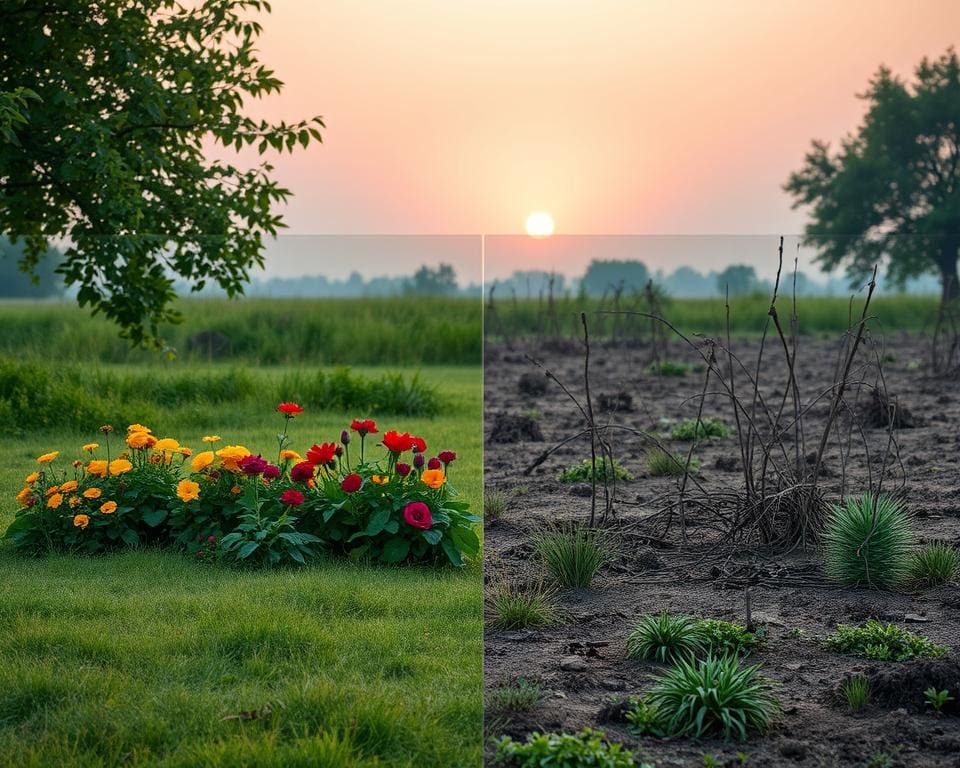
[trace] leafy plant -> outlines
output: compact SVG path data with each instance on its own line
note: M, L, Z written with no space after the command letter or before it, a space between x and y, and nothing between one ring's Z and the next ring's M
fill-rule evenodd
M539 684L520 677L512 684L492 689L488 694L488 708L493 709L517 711L528 711L534 708L543 700L545 693L544 688Z
M673 616L664 611L658 614L650 614L642 616L628 636L626 645L628 658L653 659L662 663L695 656L706 649L703 635L696 620L685 616Z
M604 456L597 459L596 468L596 481L600 483L616 480L628 481L632 479L632 475L614 459ZM583 482L592 482L594 474L592 460L586 459L581 462L564 469L559 476L560 481L568 483Z
M824 647L828 650L883 661L903 661L915 658L936 658L945 654L948 649L944 646L933 643L928 639L890 623L883 624L871 618L862 626L839 625L834 633L825 640Z
M585 588L589 587L597 570L609 560L608 546L598 531L581 526L576 526L571 528L550 530L537 533L533 538L534 550L545 566L548 572L556 582L565 587Z
M670 670L654 678L648 699L664 718L665 732L673 736L691 736L697 738L705 735L719 734L726 738L735 737L744 740L750 731L764 732L768 729L779 711L779 705L771 690L770 683L759 674L759 665L742 666L735 656L711 657L703 660L679 659Z
M493 583L486 598L489 625L497 628L510 629L537 626L549 626L557 622L558 614L552 602L553 593L540 583L533 583L517 586L504 578Z
M660 737L665 734L665 726L661 715L656 705L650 703L647 697L641 697L633 700L631 709L627 711L625 716L631 733L637 736L651 736Z
M908 581L913 585L919 588L926 588L943 585L952 581L960 571L960 552L955 548L945 543L938 542L925 546L919 551L911 554L908 564Z
M670 432L670 436L672 440L689 441L700 440L706 437L726 438L730 435L730 430L723 421L717 418L706 418L699 421L695 419L685 419L674 426Z
M909 551L912 535L909 517L902 503L888 496L864 495L847 499L845 505L833 505L826 522L822 538L826 573L833 580L846 585L868 585L883 589L893 588L903 583L908 573Z
M503 737L495 741L494 763L515 768L540 768L547 766L554 768L582 768L587 765L596 768L636 768L634 754L620 745L607 742L605 734L601 731L586 728L576 734L533 733L528 736L526 742L518 742L509 737ZM641 768L654 768L648 764L641 764Z
M940 713L946 704L956 699L950 694L948 689L939 690L934 687L930 687L924 691L924 695L927 705L932 707L936 712Z
M749 632L742 623L713 619L699 619L696 623L696 627L708 652L715 656L730 655L745 656L752 652L761 643L763 626L756 632Z
M670 361L652 362L646 369L648 374L652 375L668 377L682 377L693 370L694 366L686 363Z
M864 708L868 702L870 697L870 688L868 679L862 673L853 675L843 683L842 688L849 709L853 711L858 711Z
M649 473L655 476L682 476L687 470L687 460L685 455L671 453L656 446L646 453L646 462ZM691 475L696 475L700 469L701 463L699 459L692 458L690 462L689 471Z
M270 565L289 563L305 564L306 560L316 556L315 545L322 541L319 537L299 531L295 527L296 519L284 514L275 519L262 517L258 512L249 512L241 516L241 523L237 525L236 529L222 538L220 544L220 554L226 561L241 562L251 562Z

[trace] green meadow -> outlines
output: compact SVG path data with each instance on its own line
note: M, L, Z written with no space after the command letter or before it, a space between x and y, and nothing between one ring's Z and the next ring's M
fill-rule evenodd
M482 575L479 561L462 570L420 567L376 567L332 558L299 569L247 570L191 560L177 552L142 549L93 558L63 554L35 558L20 556L4 541L0 546L0 766L470 766L482 762ZM416 431L433 449L450 448L460 456L450 470L452 484L478 510L482 503L482 399L479 303L462 303L450 325L446 364L417 358L416 345L372 366L362 340L318 338L317 345L275 362L263 350L309 336L302 328L257 328L260 338L219 363L127 350L94 321L71 307L4 305L0 314L9 324L0 361L0 431L5 451L0 470L0 530L14 518L14 496L40 453L59 449L62 461L73 459L106 419L122 433L130 419L195 448L210 431L270 455L283 420L274 411L279 396L303 396L306 412L291 423L292 448L301 451L316 441L334 439L351 418L375 414L380 428ZM242 328L259 311L319 318L335 312L344 322L330 333L347 335L363 325L350 314L383 316L384 304L271 301L270 305L186 303L188 328L204 328L221 318L221 327ZM391 303L409 333L418 333L429 316L419 302ZM318 370L328 378L312 390Z

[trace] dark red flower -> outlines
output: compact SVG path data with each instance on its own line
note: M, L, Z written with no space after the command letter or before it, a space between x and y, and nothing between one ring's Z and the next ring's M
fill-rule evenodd
M413 446L413 450L418 453L425 453L427 449L427 445L425 440L420 437L412 437Z
M455 452L451 451L441 451L438 455L438 459L445 465L446 465L456 460L457 456Z
M343 491L347 493L353 493L359 490L363 483L363 478L358 474L353 473L345 476L340 485Z
M209 535L207 539L208 543L211 544L215 543L216 539L215 535Z
M377 434L378 432L375 421L370 419L362 420L353 419L350 429L359 433L362 437L368 434Z
M431 528L432 524L432 516L428 506L422 502L410 502L404 509L404 519L406 523L412 527L424 530Z
M307 460L315 466L324 465L332 461L336 454L336 444L332 443L324 443L320 445L314 444L307 452Z
M303 461L293 466L290 471L290 476L294 481L303 482L313 479L314 475L314 465L308 461Z
M404 463L397 463L395 469L397 474L402 477L406 477L410 473L411 469L411 465Z
M300 506L305 500L304 494L296 490L291 489L284 492L280 497L280 501L283 505L290 506Z
M408 433L399 433L395 431L389 431L385 433L383 440L383 445L390 451L398 454L410 450L414 444L414 438Z
M419 453L414 456L414 465L417 469L421 469L425 462L424 455Z
M267 468L268 462L258 455L249 455L240 459L238 465L242 473L248 475L259 475Z
M305 410L296 403L289 402L285 402L277 405L277 411L282 413L288 418L292 418Z
M344 446L348 445L350 441L350 434L348 430L342 430L341 434L340 441Z
M279 467L272 464L268 464L263 471L263 477L270 479L274 479L279 477L280 471Z
M427 468L431 470L437 470L441 468L441 463L439 459L435 457L431 457L427 463Z

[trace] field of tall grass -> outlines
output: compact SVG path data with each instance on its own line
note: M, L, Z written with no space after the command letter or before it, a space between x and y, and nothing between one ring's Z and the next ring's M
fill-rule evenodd
M487 306L485 317L485 333L489 339L534 336L581 336L579 313L585 310L589 315L591 334L595 337L629 339L649 334L650 320L643 318L606 312L648 312L646 300L640 297L622 297L619 301L565 297L556 299L552 307L545 299L496 299L492 310ZM937 321L939 297L910 295L879 295L871 301L872 326L879 332L929 332ZM852 298L832 297L809 297L796 300L800 334L838 333L848 328L851 316L858 317L863 304L863 293ZM724 299L678 299L665 300L661 308L661 315L684 332L718 336L725 333L726 309ZM733 335L746 336L762 333L771 297L764 295L755 295L730 299L730 328ZM785 327L790 313L791 303L788 295L778 299L778 308Z

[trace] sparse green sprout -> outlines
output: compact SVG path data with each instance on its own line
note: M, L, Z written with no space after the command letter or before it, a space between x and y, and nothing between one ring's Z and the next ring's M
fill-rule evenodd
M596 482L601 483L616 480L628 481L633 479L631 474L617 461L605 456L596 458ZM584 460L563 470L559 477L560 482L571 483L592 482L594 473L592 460L584 458Z
M926 546L911 555L908 565L908 580L910 584L918 588L928 588L947 584L954 580L960 572L960 552L955 548L945 543L938 542Z
M488 693L488 708L496 710L529 711L535 708L544 699L545 689L537 683L528 681L525 677L521 677L511 684L493 689Z
M724 422L717 418L706 418L699 421L695 419L685 419L674 426L670 434L671 439L681 441L691 441L700 440L707 437L727 438L731 432Z
M675 661L679 659L693 657L706 650L704 638L696 620L685 616L672 616L665 611L660 613L642 616L628 637L626 646L628 658L647 659L665 662Z
M549 626L558 622L558 612L552 602L553 592L538 583L515 585L504 579L494 583L487 599L488 622L492 627L503 629L511 629L538 626Z
M694 370L694 366L687 363L670 361L652 362L645 371L649 374L655 376L670 377L681 377Z
M709 653L716 656L732 654L739 656L749 655L761 642L765 627L758 628L757 632L749 632L741 622L733 622L715 619L699 619L697 623L697 628Z
M649 473L654 476L683 476L687 469L687 460L685 455L671 453L656 446L646 453L646 462ZM701 464L700 459L692 458L690 462L689 472L692 476L698 474Z
M488 519L497 519L501 517L506 510L508 499L507 494L500 490L494 489L490 489L485 492L484 497L484 516Z
M848 706L851 711L858 711L864 708L868 703L870 696L870 688L868 679L862 673L853 675L841 686Z
M926 704L934 709L938 713L942 712L943 708L947 703L956 700L950 694L948 689L938 690L934 687L930 687L924 691L924 696L926 700Z
M904 582L908 573L909 553L912 537L909 515L901 502L886 495L875 496L866 494L861 496L848 498L844 505L834 505L829 514L823 535L825 569L828 576L838 583L851 586L866 585L881 589L895 588Z
M893 758L885 752L877 752L872 755L866 764L867 768L891 768L894 764Z
M553 579L563 587L586 588L590 586L596 572L610 560L609 546L599 531L581 526L576 526L571 528L542 531L534 535L533 542L534 550Z
M619 744L607 742L604 732L586 728L577 734L531 733L523 743L506 736L495 741L494 764L519 768L538 768L542 766L555 766L559 768L579 768L583 766L596 766L600 768L637 768L633 753ZM639 768L654 768L649 763L642 763Z
M904 661L914 658L936 658L944 655L948 649L944 646L932 642L928 639L890 623L884 624L872 619L860 627L839 624L835 633L827 638L824 644L826 650L882 661Z
M718 764L717 758L712 754L706 752L702 757L703 764L705 768L716 768Z

